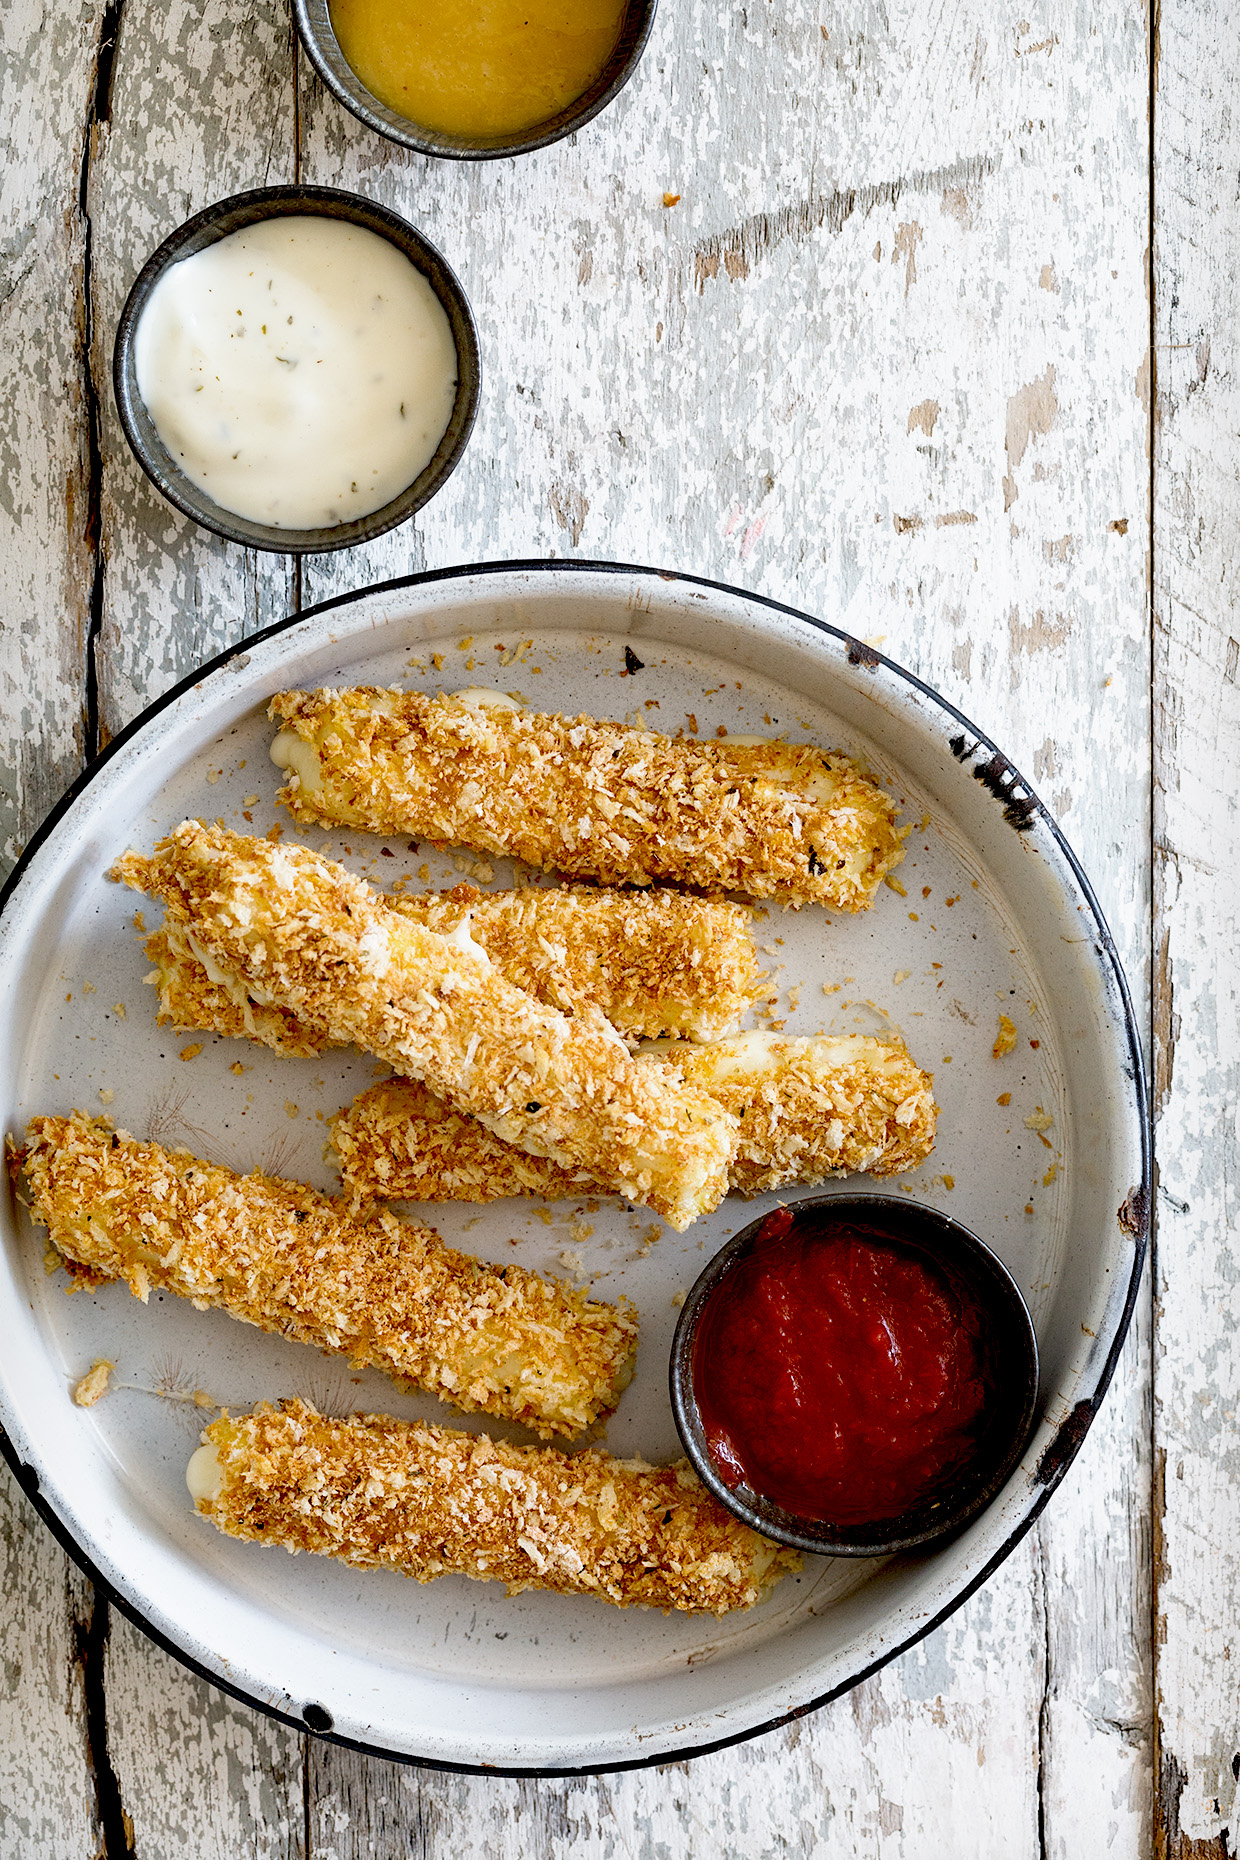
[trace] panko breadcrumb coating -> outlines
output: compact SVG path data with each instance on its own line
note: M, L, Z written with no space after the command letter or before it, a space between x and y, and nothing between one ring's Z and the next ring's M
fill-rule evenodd
M777 742L681 740L615 722L526 711L497 693L462 692L448 697L365 687L281 692L268 711L283 723L271 755L291 776L281 795L298 821L350 826L467 847L610 885L670 882L709 892L736 891L797 906L814 901L850 912L868 907L880 882L904 856L893 801L849 757L810 746Z
M186 820L148 859L128 852L117 863L115 875L163 900L170 920L186 928L197 951L243 973L250 992L325 1026L332 1041L356 1043L474 1116L509 1143L588 1174L637 1204L651 1206L679 1230L717 1205L727 1190L727 1171L737 1140L736 1123L712 1098L664 1069L639 1064L597 1008L586 1006L569 1018L512 985L460 929L448 940L390 910L362 880L314 852Z
M28 1126L24 1163L31 1213L64 1257L108 1278L124 1280L144 1303L152 1289L168 1291L283 1336L382 1370L400 1384L425 1389L467 1411L481 1411L523 1423L544 1436L577 1434L611 1411L631 1376L638 1327L631 1309L587 1300L584 1293L514 1266L489 1266L446 1246L433 1230L380 1211L357 1211L302 1184L254 1173L247 1175L116 1132L108 1121L77 1112L71 1118L37 1117Z
M729 1173L731 1190L747 1195L788 1185L817 1183L857 1171L885 1177L922 1163L933 1147L936 1117L931 1076L915 1065L902 1041L864 1036L786 1036L752 1033L701 1045L677 1042L660 1062L675 1066L738 1118L741 1135ZM557 1200L596 1186L584 1175L520 1153L435 1097L421 1084L394 1077L368 1089L331 1121L332 1140L345 1184L354 1194L432 1202L446 1200L485 1202L508 1196L538 1195Z
M329 1121L330 1139L345 1187L357 1197L433 1202L448 1201L483 1203L514 1196L540 1196L550 1200L600 1192L600 1184L587 1174L513 1148L469 1115L457 1111L420 1082L394 1076L365 1091Z
M933 1149L937 1115L932 1075L919 1068L898 1036L835 1035L795 1036L751 1031L701 1046L680 1042L670 1049L670 1060L686 1080L706 1091L739 1120L740 1138L730 1170L731 1186L746 1196L792 1184L811 1184L855 1172L887 1177L921 1164Z
M367 1090L329 1121L331 1139L345 1188L361 1199L381 1198L428 1202L450 1201L483 1203L514 1196L540 1196L551 1200L600 1192L600 1185L584 1172L567 1169L550 1159L532 1156L504 1142L474 1118L457 1111L419 1081L392 1077Z
M423 1582L448 1573L504 1582L510 1595L532 1587L625 1604L718 1614L754 1605L782 1575L801 1566L799 1553L771 1544L730 1515L702 1486L686 1462L661 1468L587 1449L570 1456L548 1449L518 1448L478 1435L371 1415L332 1421L301 1400L285 1400L276 1408L263 1404L244 1417L223 1417L207 1427L186 1474L198 1513L229 1535L275 1547L326 1554L358 1568L390 1568Z
M760 979L747 910L738 904L681 895L661 887L643 892L585 887L533 888L485 894L467 884L444 893L379 897L392 911L441 935L449 935L469 916L469 934L512 984L565 1013L593 1004L629 1041L675 1033L705 1039L730 1031L754 1002ZM194 948L190 931L171 921L148 938L145 946L159 991L160 1018L183 1028L251 1038L292 1056L312 1057L331 1043L329 1030L250 994L243 976Z

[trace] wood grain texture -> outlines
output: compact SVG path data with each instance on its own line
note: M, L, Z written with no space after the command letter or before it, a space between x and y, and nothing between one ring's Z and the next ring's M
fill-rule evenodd
M603 1777L541 1782L453 1776L380 1765L319 1745L311 1754L311 1860L364 1860L365 1856L413 1853L476 1860L545 1860L571 1854L584 1860L656 1860L666 1855L771 1860L780 1855L855 1856L860 1860L953 1856L953 1860L1034 1860L1038 1853L1036 1718L1028 1709L1028 1694L1042 1689L1042 1658L1035 1650L1028 1686L994 1686L995 1639L1038 1650L1044 1645L1042 1591L1036 1547L1030 1541L974 1603L904 1660L825 1708L784 1730L688 1763Z
M85 1704L84 1661L92 1602L89 1586L78 1576L36 1516L6 1466L0 1465L0 1750L0 1854L8 1860L24 1855L87 1857L95 1851L98 1823Z
M406 213L440 245L472 297L483 348L484 405L463 466L417 521L361 549L304 563L250 555L194 531L146 489L104 394L98 446L101 582L97 709L104 736L208 654L295 605L427 566L528 554L634 558L736 581L843 623L935 683L1001 742L1055 809L1097 886L1139 996L1147 978L1150 718L1144 258L1147 154L1145 25L1118 1L1045 0L1002 18L983 0L663 7L643 68L616 105L576 138L516 163L421 162L372 135L324 95L293 50L282 6L124 0L112 78L99 98L86 175L95 333L88 362L66 347L58 456L91 459L82 382L105 382L123 293L149 250L191 210L240 187L293 177L355 187ZM1054 1506L991 1583L922 1645L850 1694L788 1729L691 1764L600 1779L537 1783L419 1773L308 1743L301 1773L298 1740L194 1679L125 1624L113 1622L102 1663L108 1761L137 1856L485 1857L786 1855L978 1860L1145 1856L1150 1840L1148 1325L1143 1311L1108 1402ZM0 676L27 681L42 710L25 789L33 817L71 772L85 712L82 622L68 661L64 620L44 599L27 647L0 634ZM5 627L59 574L80 604L96 565L52 520L55 472L23 438L14 456L33 511L5 560ZM19 1753L25 1795L46 1816L92 1800L81 1713L59 1770L42 1735ZM22 152L29 200L40 199L91 112L85 82L34 153ZM83 278L81 226L59 297L39 285L53 339ZM52 1631L54 1583L28 1623L4 1616L7 1648ZM78 1810L64 1853L91 1854ZM82 72L93 71L91 30L79 24Z
M146 258L189 214L244 188L289 182L296 171L291 29L284 10L273 1L253 8L238 1L124 0L112 80L102 104L86 191L93 229L92 266L96 335L91 357L96 380L105 384L100 439L103 485L100 531L104 573L98 660L100 731L105 742L150 701L226 645L284 615L294 603L293 569L288 558L247 551L212 537L176 513L147 482L123 438L110 389L112 344L124 298Z
M114 1616L109 1640L106 1673L109 1745L121 1798L132 1823L136 1860L237 1860L301 1860L304 1850L303 1738L254 1709L241 1705L158 1651L140 1631Z
M1172 1860L1220 1859L1240 1842L1240 1637L1240 1432L1236 1399L1240 1378L1235 1231L1240 1091L1240 994L1235 953L1240 932L1240 892L1234 859L1240 756L1240 617L1233 564L1240 422L1235 304L1240 284L1240 212L1234 179L1240 162L1240 128L1225 74L1240 54L1240 20L1205 0L1180 0L1162 10L1156 198L1162 205L1154 258L1157 359L1155 665L1157 692L1155 862L1158 946L1156 975L1158 1196L1154 1437L1156 1458L1155 1644L1159 1748L1159 1852Z
M86 734L85 662L94 574L90 424L83 362L87 328L85 225L79 206L79 185L101 41L99 10L85 5L60 7L51 17L35 0L15 0L0 13L0 524L0 869L5 873L40 820L80 769ZM98 1817L86 1711L85 1660L93 1608L91 1593L37 1518L4 1464L0 1469L0 1854L90 1855L97 1845Z
M983 7L814 12L790 5L734 32L702 7L660 21L643 70L612 113L576 139L521 163L457 170L418 161L366 132L303 74L303 176L336 177L405 210L458 267L479 317L486 383L478 427L463 466L418 523L344 559L306 563L307 601L422 565L523 552L631 557L727 577L838 620L930 678L993 732L1048 797L1094 877L1139 992L1148 966L1148 667L1144 260L1146 135L1144 34L1140 20L1053 6L1003 34ZM991 1641L993 1707L1034 1767L1040 1798L1013 1812L1012 1771L991 1758L971 1780L969 1820L991 1851L1079 1853L1082 1811L1101 1850L1141 1852L1150 1824L1146 1451L1148 1326L1140 1326L1087 1453L1030 1550L1038 1608ZM885 1675L808 1723L692 1768L716 1827L742 1774L752 1852L809 1851L794 1819L771 1824L771 1803L807 1799L795 1751L811 1745L826 1776L857 1777L857 1751L841 1758L840 1727L872 1697L930 1773L953 1776L957 1730L926 1708L910 1658ZM491 1851L508 1814L539 1856L571 1851L555 1806L584 1790L585 1824L607 1827L595 1785L515 1785L538 1834L487 1785L421 1780L382 1797L389 1822L403 1799L431 1854ZM907 1853L957 1850L903 1777L834 1836ZM312 1798L346 1821L323 1850L344 1860L376 1838L363 1764L320 1751ZM663 1783L619 1780L625 1810L613 1851L653 1852L668 1799ZM927 1642L928 1658L956 1673L955 1622Z
M0 12L0 494L6 537L0 570L0 860L10 865L28 835L80 768L85 739L84 666L93 585L91 431L83 364L87 327L85 268L86 225L79 208L79 185L99 51L98 10L86 5L59 8L50 21L37 0L16 0Z

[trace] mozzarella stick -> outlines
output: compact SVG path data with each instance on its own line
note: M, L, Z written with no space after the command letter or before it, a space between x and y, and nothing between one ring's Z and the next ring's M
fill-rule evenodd
M233 1170L114 1131L108 1121L76 1112L71 1118L37 1117L28 1128L24 1164L31 1214L63 1257L99 1277L123 1280L144 1303L152 1290L171 1292L269 1331L381 1370L403 1385L426 1390L466 1411L480 1411L523 1423L542 1435L575 1435L612 1410L632 1373L638 1326L630 1306L589 1301L582 1292L516 1267L486 1265L446 1246L433 1230L378 1211L357 1211L300 1183Z
M550 1200L600 1192L600 1184L587 1174L519 1150L492 1133L476 1119L456 1110L418 1081L396 1077L381 1082L360 1095L329 1122L331 1137L345 1188L364 1200L372 1197L427 1202L453 1201L483 1204L508 1197L540 1196Z
M886 1176L922 1163L933 1147L936 1115L931 1076L915 1065L902 1041L857 1035L800 1037L754 1032L707 1044L676 1043L662 1058L712 1095L739 1120L740 1138L729 1172L730 1189L746 1196L792 1184L811 1184L856 1172ZM356 1195L433 1202L444 1200L485 1202L508 1196L538 1195L555 1200L598 1189L587 1177L515 1151L472 1119L457 1113L418 1083L394 1077L367 1090L331 1121L331 1137L346 1187Z
M910 1169L925 1160L933 1146L937 1115L932 1076L915 1064L901 1039L853 1035L788 1036L755 1031L699 1046L678 1042L669 1059L685 1079L707 1092L739 1120L740 1138L730 1169L730 1186L746 1196L792 1184L811 1184L855 1172L884 1176Z
M340 825L464 846L611 885L647 885L662 879L709 892L734 891L798 906L814 901L849 912L867 908L880 882L904 856L892 799L848 757L814 747L753 739L681 740L611 721L535 713L498 693L470 691L437 697L368 688L281 692L268 711L284 723L270 753L290 779L279 795L299 821Z
M635 1604L719 1615L757 1603L782 1575L801 1566L800 1554L766 1541L729 1514L702 1486L686 1462L660 1468L591 1449L568 1455L550 1449L520 1448L465 1432L367 1414L333 1421L297 1398L212 1422L187 1467L187 1484L199 1514L230 1536L283 1549L329 1555L356 1568L390 1568L424 1583L447 1573L505 1582L509 1595L533 1588L589 1596L623 1606Z
M390 911L361 879L313 852L186 821L146 859L129 852L117 863L116 876L162 899L170 919L188 928L201 951L244 974L251 993L324 1024L332 1042L356 1043L472 1115L511 1144L587 1173L636 1204L651 1206L679 1230L722 1200L737 1136L736 1122L710 1096L664 1069L639 1064L597 1008L587 1005L569 1018L512 985L468 936L467 921L447 939Z
M484 893L466 884L449 892L376 898L403 918L449 936L469 916L469 934L511 983L566 1013L593 1004L629 1041L678 1034L706 1040L731 1030L754 1002L760 979L747 910L737 904L682 895L662 888L644 892L574 887ZM187 926L170 922L148 938L145 947L159 991L160 1020L235 1037L250 1037L289 1055L311 1057L331 1044L329 1029L278 1005L256 999L240 973L221 964L196 945Z

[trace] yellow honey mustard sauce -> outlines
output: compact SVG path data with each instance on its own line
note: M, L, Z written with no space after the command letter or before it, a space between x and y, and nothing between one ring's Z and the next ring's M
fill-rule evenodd
M517 133L551 120L583 93L603 69L618 39L626 0L330 0L330 19L344 58L375 97L419 127L444 135L483 139Z

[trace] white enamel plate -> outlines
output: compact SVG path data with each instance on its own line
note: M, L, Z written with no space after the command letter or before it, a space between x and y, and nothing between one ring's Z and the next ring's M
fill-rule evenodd
M68 1298L22 1208L6 1204L0 1270L0 1417L17 1474L64 1545L138 1623L214 1682L289 1721L392 1756L526 1773L615 1768L700 1751L751 1734L842 1690L922 1636L986 1577L1027 1528L1072 1457L1104 1392L1131 1309L1144 1242L1147 1166L1140 1050L1114 948L1081 872L1047 814L999 751L935 694L864 646L808 617L719 585L638 569L555 563L451 571L367 591L268 630L171 694L117 740L52 816L14 874L0 915L0 999L9 1036L0 1065L4 1127L19 1140L28 1116L80 1107L244 1170L259 1165L330 1188L323 1122L376 1075L364 1055L287 1061L256 1047L157 1027L132 894L106 879L113 858L194 814L263 833L279 818L265 704L282 687L363 682L448 690L487 682L541 709L638 719L667 732L783 734L860 754L901 801L911 832L905 862L865 915L771 911L756 932L789 1031L898 1029L935 1079L941 1115L935 1155L900 1185L961 1221L995 1246L1025 1293L1036 1321L1044 1371L1039 1423L1024 1460L1001 1494L962 1536L931 1554L885 1562L813 1560L754 1611L730 1618L680 1617L448 1578L429 1585L230 1541L194 1515L183 1474L204 1417L193 1390L235 1409L297 1393L336 1413L356 1408L455 1421L437 1402L400 1395L382 1378L158 1294L144 1307L119 1285ZM773 1202L726 1204L681 1236L614 1201L438 1207L425 1213L452 1244L633 1298L643 1321L637 1374L605 1434L609 1449L661 1459L677 1455L665 1374L680 1297L721 1242ZM381 884L507 883L505 867L392 840L307 829L302 836ZM90 1409L73 1406L71 1388L99 1356L116 1361L113 1391ZM1015 1051L992 1057L1001 1012L1018 1031Z

